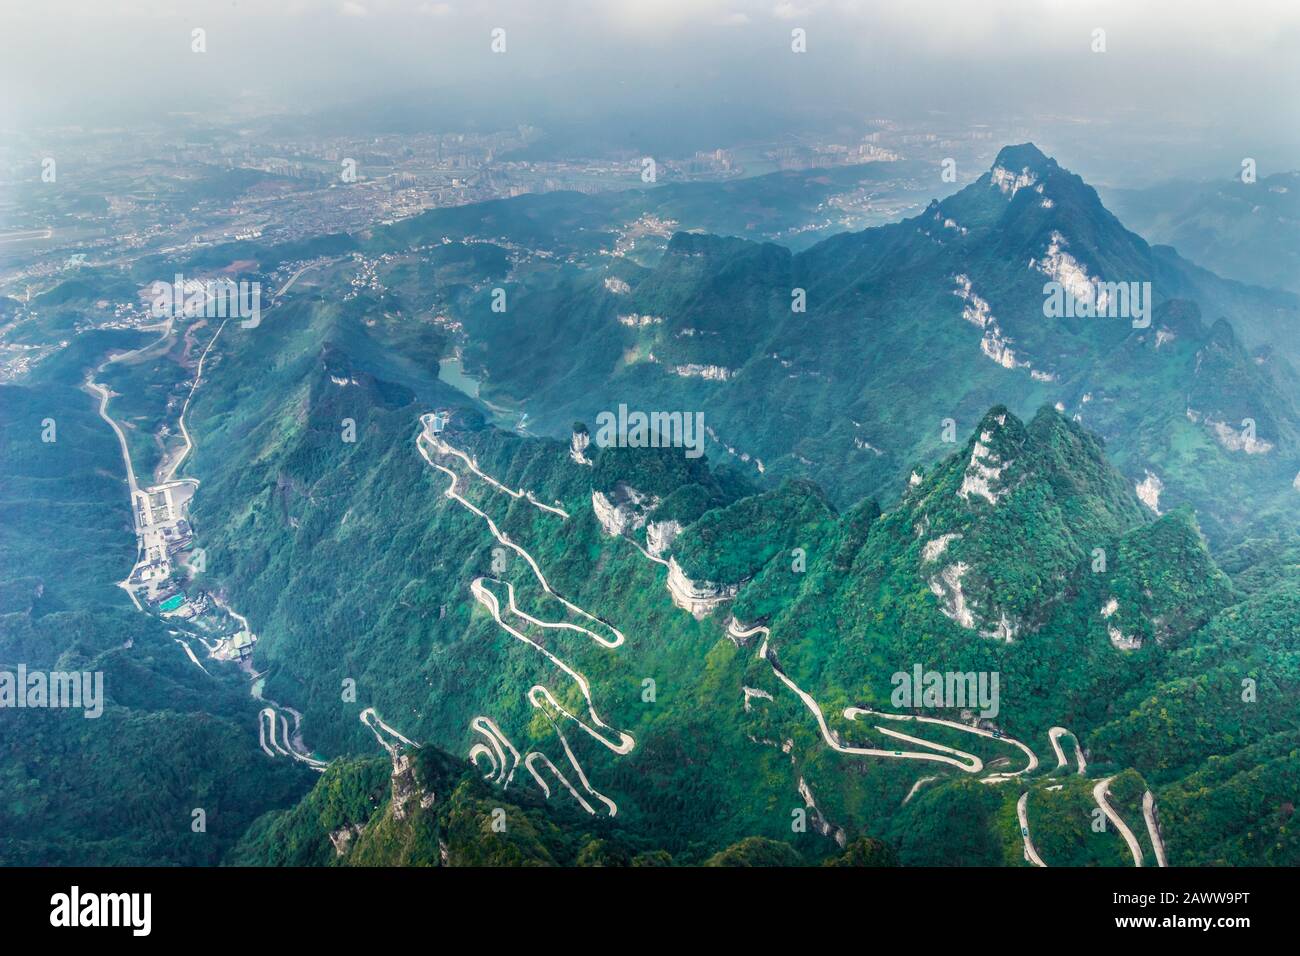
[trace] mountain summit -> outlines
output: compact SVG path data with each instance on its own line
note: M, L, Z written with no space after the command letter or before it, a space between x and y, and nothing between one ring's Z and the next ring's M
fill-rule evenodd
M991 169L1004 169L1022 173L1027 171L1041 175L1059 167L1056 160L1046 155L1032 142L1004 146L999 152Z

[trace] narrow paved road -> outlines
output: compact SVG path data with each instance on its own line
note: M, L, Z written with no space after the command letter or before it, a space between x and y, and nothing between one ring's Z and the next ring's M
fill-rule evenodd
M908 720L944 726L991 739L998 740L1012 745L1022 750L1027 755L1027 763L1025 767L1012 773L994 773L981 778L983 782L1002 782L1033 771L1039 766L1038 758L1031 748L1021 742L1002 733L950 720L909 714L894 714L855 707L848 707L843 712L845 719L856 720L859 715L869 715L890 720Z
M769 650L770 629L764 626L746 627L733 618L728 624L728 634L739 641L760 634L763 640L757 655L771 666L774 674L801 699L817 721L824 741L835 751L852 755L877 756L891 758L925 760L949 764L969 773L979 773L984 767L982 760L973 754L877 725L875 729L882 734L939 752L934 753L845 746L829 727L820 706L815 699L786 675ZM858 707L848 707L843 712L845 719L852 720L865 715L887 720L920 722L945 726L968 733L1004 742L1019 748L1027 755L1026 767L1013 773L990 774L981 779L993 783L1007 780L1036 770L1040 762L1030 747L1004 734L950 720L905 714L891 714Z
M509 538L488 515L459 493L459 476L450 469L434 461L427 450L430 446L439 454L453 455L470 463L468 456L446 444L433 433L431 416L422 416L424 430L417 438L417 447L426 462L450 478L451 482L444 494L484 520L494 537L502 544L521 556L530 567L543 590L577 615L609 629L615 635L612 640L588 631L594 640L611 649L621 645L626 638L616 627L569 601L552 588L534 557L525 549ZM541 510L557 514L567 519L567 514L561 510L540 503L530 493L516 492L491 479L490 484L517 498L524 498Z
M300 752L295 749L290 738L287 719L282 714L278 714L272 706L266 706L259 713L259 738L262 749L273 758L276 754L267 746L267 740L279 754L289 756L319 772L323 772L327 768L327 763ZM276 736L276 717L279 717L279 727L283 741L282 745ZM269 737L266 731L269 725Z
M1020 797L1017 803L1017 811L1024 847L1025 857L1034 865L1040 867L1047 867L1039 855L1032 841L1030 834L1027 813L1027 806L1028 792L1024 792Z
M108 404L111 394L107 388L95 382L88 377L85 385L100 398L98 411L101 418L109 424L118 439L124 463L131 496L133 523L138 528L138 520L135 514L135 497L138 487L126 439L123 431L116 421L107 414Z
M1057 769L1061 769L1067 766L1068 761L1060 743L1060 739L1063 735L1070 734L1074 740L1075 755L1080 775L1086 775L1086 762L1078 741L1077 737L1064 727L1056 726L1049 729L1049 740L1057 758Z
M480 577L471 582L471 591L476 600L489 611L498 626L516 638L534 648L572 679L579 689L586 703L591 725L576 716L557 703L550 691L540 687L534 687L530 692L530 696L540 690L555 709L578 724L586 733L616 754L623 755L628 753L634 748L634 739L629 733L615 730L602 720L595 709L589 682L585 676L542 645L503 620L499 601L496 595L483 584L485 579ZM523 616L516 606L513 587L509 582L499 582L504 584L507 590L507 601L511 612ZM603 734L596 727L617 734L617 743Z
M612 650L624 644L626 637L616 626L576 605L553 589L532 554L508 537L489 516L460 493L461 476L432 457L456 458L489 487L567 521L569 514L560 507L544 504L531 491L510 488L482 471L472 457L444 441L433 429L433 415L423 415L416 441L418 451L427 463L451 479L445 495L484 521L493 537L525 560L543 591L581 619L610 632L612 637L567 621L545 621L519 608L512 582L479 576L470 583L473 598L490 613L499 628L538 651L578 686L587 707L586 721L565 708L545 685L533 685L525 694L531 705L542 712L550 723L581 786L586 793L604 805L609 816L617 815L617 803L593 787L558 723L561 717L573 722L616 755L627 755L636 745L631 734L611 728L597 713L587 677L539 642L503 619L501 600L492 588L504 587L507 613L535 628L580 633L604 649ZM522 756L492 718L482 714L471 721L471 729L485 739L471 746L468 756L472 763L486 762L491 766L486 776L504 788L508 787ZM549 771L590 815L597 811L545 754L532 750L521 761L549 800L552 789L538 770L538 765Z
M227 323L228 319L223 320L202 354L196 369L196 375L178 418L179 429L185 442L185 447L175 458L169 467L161 474L160 482L170 481L181 464L193 449L193 443L185 422L185 417L194 394L202 380L203 367L207 356Z
M420 745L406 737L380 719L373 707L366 707L359 715L360 722L371 730L380 744L389 752L390 756L396 757L401 749L398 745L386 740L380 732L381 730L401 743L414 749L419 749Z
M111 356L86 377L85 386L99 398L99 415L113 430L118 440L127 476L134 532L137 539L137 557L132 572L143 556L143 544L136 499L139 489L128 445L122 428L108 413L108 405L112 394L108 388L93 381L93 376L110 364L138 359L146 353L170 341L173 335L175 316L169 316L163 326L159 338L138 349ZM194 443L185 423L185 417L192 399L202 380L203 368L207 357L228 320L223 321L204 350L196 367L195 377L178 418L179 429L185 442L184 448L167 468L160 463L161 485L169 483L180 465L192 451ZM259 735L262 750L274 758L275 752L267 745L266 722L270 725L270 743L277 750L311 766L321 772L327 764L295 750L289 737L287 720L281 715L282 730L287 750L275 740L275 708L265 707L259 713ZM117 585L127 592L137 610L143 613L145 609L131 587L129 573L127 578ZM226 606L214 594L214 601L236 620L251 635L247 620ZM180 642L192 661L207 673L187 643ZM216 658L222 644L213 647L200 637L211 658ZM197 487L199 479L186 479Z
M1167 867L1166 851L1159 828L1156 812L1155 798L1152 792L1148 790L1144 792L1143 803L1143 812L1149 836L1156 858L1158 867Z
M768 642L770 630L763 626L745 628L733 619L728 626L728 632L733 638L744 639L759 633L764 638L756 656L768 663L776 677L799 697L816 720L825 743L837 752L859 756L875 756L922 760L945 763L967 772L975 773L983 769L982 761L976 756L941 745L922 740L880 727L875 728L885 734L942 752L932 753L845 746L829 728L822 710L816 700L785 674L769 650ZM943 756L944 752L955 756Z
M1093 796L1096 803L1102 810L1107 819L1114 825L1125 841L1133 858L1135 867L1143 867L1143 855L1139 844L1134 834L1110 804L1108 785L1114 777L1106 777L1098 782L1093 790Z

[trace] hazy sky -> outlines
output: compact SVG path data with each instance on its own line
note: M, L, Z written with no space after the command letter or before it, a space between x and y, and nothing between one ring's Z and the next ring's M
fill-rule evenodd
M1047 111L1086 121L1124 116L1187 124L1242 144L1243 154L1268 149L1291 158L1272 167L1300 164L1300 1L1214 2L1207 0L882 0L504 0L0 0L0 124L21 129L72 122L107 123L180 111L209 113L224 104L265 101L296 110L330 109L357 101L404 103L414 96L430 113L467 114L487 125L531 116L591 118L650 110L777 118L837 110L899 118L940 112L971 121ZM494 26L506 29L507 53L492 54L489 33ZM807 29L807 54L790 52L790 30ZM207 53L191 53L191 29L206 29ZM1105 29L1106 53L1091 51L1096 28Z

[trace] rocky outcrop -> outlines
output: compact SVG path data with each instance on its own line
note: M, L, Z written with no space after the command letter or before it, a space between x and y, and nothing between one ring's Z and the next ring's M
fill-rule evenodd
M834 826L827 821L816 805L811 789L804 778L800 777L798 784L798 790L804 801L814 828L824 836L833 839L842 848L846 847L847 840L845 831L841 827Z
M772 694L764 690L746 686L742 686L745 712L750 712L752 709L751 699L756 698L772 701L773 697Z
M989 446L993 439L991 431L983 431L975 444L958 493L963 500L969 501L971 495L977 495L984 498L991 504L995 505L1007 489L994 490L993 484L999 482L1005 469L1009 466L1011 462L1004 462ZM1006 416L1002 416L998 424L1004 424Z
M1136 636L1127 636L1123 634L1117 626L1110 623L1107 627L1107 632L1113 646L1120 650L1130 651L1138 649L1142 646L1142 642L1140 638Z
M1144 480L1136 484L1135 491L1139 500L1157 515L1161 514L1159 503L1160 494L1164 489L1163 483L1159 477L1148 470L1145 474Z
M593 490L592 497L593 510L603 529L610 535L621 536L645 526L648 513L658 506L659 501L657 497L641 493L620 481L608 494Z
M963 592L962 578L969 569L968 565L961 561L946 567L936 576L929 579L928 583L931 591L940 601L940 611L961 626L973 630L976 626L974 614Z
M647 550L653 557L662 558L670 551L674 542L683 529L680 522L670 520L661 522L649 521L646 525L646 544Z
M1112 645L1118 649L1128 651L1140 648L1142 644L1140 637L1125 635L1115 623L1107 623L1107 633ZM1099 611L1102 618L1109 621L1117 612L1119 608L1118 601L1113 595L1103 605Z
M662 324L664 320L662 316L646 315L633 313L626 315L619 315L617 318L619 323L630 328L641 328L649 326Z
M739 589L739 585L725 585L707 581L697 582L691 580L673 558L670 558L667 586L674 603L679 607L690 612L697 619L701 620L713 612L719 605L735 597Z
M922 561L927 563L935 561L942 555L950 542L963 536L958 533L947 533L929 541L923 546L922 555Z
M970 571L970 566L964 562L958 561L944 567L939 574L930 577L927 582L931 591L939 600L939 611L962 627L971 630L979 629L980 636L1011 643L1020 631L1021 625L1007 614L1005 610L999 611L997 619L990 624L986 617L982 622L977 615L975 602L968 598L964 591L963 577ZM948 541L961 535L946 535L928 542L925 551L934 550L934 561L940 556Z
M592 505L594 514L606 533L612 535L621 535L623 531L623 519L614 505L602 492L592 491Z
M592 462L586 455L586 451L590 444L591 438L588 432L574 430L571 436L570 458L579 465L592 466Z
M329 838L334 848L337 857L342 857L347 853L351 846L353 839L361 834L362 826L355 824L351 824L339 828L329 833Z
M696 377L712 381L728 381L735 375L734 370L717 365L689 363L681 365L673 366L673 374L683 377Z
M1069 253L1064 251L1067 241L1060 232L1052 231L1046 252L1041 260L1030 260L1029 267L1037 270L1060 284L1064 291L1079 303L1086 303L1098 312L1108 308L1108 291L1100 285L1099 280L1089 275L1085 267Z
M1034 186L1037 182L1035 174L1029 167L1025 167L1018 173L1014 172L999 165L995 165L990 171L990 186L995 187L1005 196L1012 198L1020 189Z
M417 800L419 808L428 809L435 801L435 794L424 790L420 785L409 755L396 753L393 757L393 769L391 777L391 812L395 820L404 820L411 808L410 803Z
M980 631L981 636L1002 641L1006 643L1011 643L1018 633L1019 625L1010 619L1006 612L1002 610L998 620L991 629Z
M1207 419L1206 424L1210 426L1216 440L1226 451L1242 451L1249 455L1267 454L1273 450L1274 445L1270 442L1257 438L1252 430L1237 430L1223 421L1214 421Z

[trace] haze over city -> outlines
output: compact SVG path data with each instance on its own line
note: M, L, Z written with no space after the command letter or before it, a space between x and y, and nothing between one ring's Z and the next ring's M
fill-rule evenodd
M644 0L466 3L419 0L296 0L280 3L53 0L6 4L0 15L0 69L5 91L0 123L23 130L68 125L166 122L170 113L192 117L270 108L292 114L321 113L339 122L412 127L603 124L608 142L659 150L697 143L707 129L769 136L788 128L828 127L863 114L905 119L934 115L979 123L1032 114L1054 118L1080 137L1133 142L1135 153L1177 125L1197 135L1197 148L1161 165L1204 172L1228 137L1265 155L1298 149L1296 88L1300 59L1300 8L1286 1L1230 5L1201 0L1147 3L1025 0L993 5L954 0L849 0L770 3L741 0ZM488 35L495 26L507 29L507 53L491 55ZM790 56L790 29L807 30L807 55ZM208 31L207 53L196 57L189 48L194 26ZM1105 54L1092 51L1094 29L1105 30ZM1088 160L1104 166L1100 149Z

